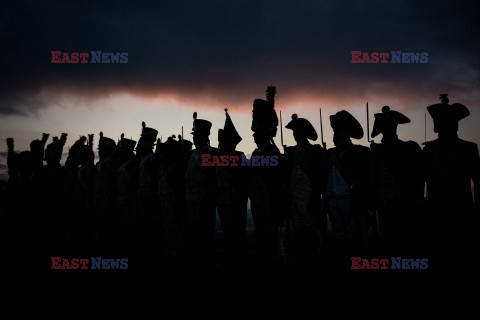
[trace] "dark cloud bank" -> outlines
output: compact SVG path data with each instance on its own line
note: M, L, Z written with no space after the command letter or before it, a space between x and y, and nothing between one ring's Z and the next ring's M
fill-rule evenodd
M424 2L416 1L371 1L355 2L333 1L160 1L154 5L143 1L105 3L84 1L76 3L40 1L6 1L1 4L0 17L1 63L0 114L31 113L51 103L63 94L74 94L87 100L122 92L143 96L170 95L187 100L207 97L234 104L246 96L254 98L270 83L277 84L284 97L359 96L371 94L409 97L413 100L426 95L433 100L444 91L462 98L464 102L474 105L478 102L480 77L479 46L479 13L473 2L451 1ZM428 64L369 64L355 65L350 63L352 49L367 52L389 52L393 50L408 52L429 52ZM105 52L128 52L128 64L50 64L52 49L67 52L89 52L96 49Z

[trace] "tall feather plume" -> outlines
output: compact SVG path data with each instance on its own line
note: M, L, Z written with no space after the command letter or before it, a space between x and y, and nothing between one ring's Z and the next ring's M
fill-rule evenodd
M93 146L94 138L94 134L88 134L88 144L90 147L91 149Z
M14 152L14 139L12 138L7 138L6 140L9 153L10 152Z
M266 92L266 101L269 102L274 108L275 101L276 89L277 88L271 85L267 87Z

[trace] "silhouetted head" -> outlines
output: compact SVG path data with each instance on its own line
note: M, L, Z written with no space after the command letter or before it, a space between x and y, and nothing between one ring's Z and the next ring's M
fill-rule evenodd
M261 130L260 131L256 131L253 135L254 139L255 144L256 142L257 147L260 147L264 145L269 144L272 137L270 132Z
M382 133L384 138L392 138L397 136L397 125L402 124L410 123L410 119L401 113L393 110L391 110L389 106L384 106L382 109L382 113L377 113L374 115L375 119L371 136L373 138Z
M440 136L447 137L456 137L458 129L458 122L462 119L470 115L470 113L466 106L458 103L455 103L451 105L448 104L448 99L447 94L440 95L441 103L432 105L427 107L427 109L432 118L434 122L434 132L438 133L440 138Z
M36 139L36 140L31 141L30 146L30 151L35 153L37 152L41 152L42 150L42 142L40 140Z
M112 155L115 149L116 144L114 140L110 138L106 137L103 136L103 132L100 132L100 136L98 148L99 159L102 160Z
M197 119L197 112L194 112L193 115L193 126L191 134L193 135L193 142L194 144L197 148L203 146L210 144L209 137L212 124L210 121L209 121L201 119Z
M133 151L135 150L136 142L136 141L129 139L125 138L124 133L123 134L122 132L121 137L116 146L115 151L116 156L121 159L126 160L131 158L134 156Z
M318 136L316 131L310 122L306 119L302 118L298 118L298 114L293 114L291 118L292 119L286 126L287 129L291 129L293 131L293 135L295 140L298 144L308 143L308 139L313 140L313 141L317 140Z
M47 163L47 165L51 166L60 164L63 148L64 143L56 137L52 137L52 142L48 145L47 146L45 150L45 159Z
M153 148L157 139L158 131L155 129L147 127L146 126L145 122L142 122L142 131L141 136L137 144L136 152L137 156L143 156L145 155L153 152Z
M273 101L269 101L261 99L255 99L253 105L251 130L255 132L260 130L265 131L271 131L272 136L273 138L276 134L278 123L278 118L276 112L274 108Z
M31 151L24 151L19 153L18 158L18 172L26 178L30 178L31 171L33 170L31 155Z
M333 115L330 116L330 123L332 128L334 132L334 138L333 136L334 144L337 145L348 138L361 139L364 133L361 125L348 111L342 110Z

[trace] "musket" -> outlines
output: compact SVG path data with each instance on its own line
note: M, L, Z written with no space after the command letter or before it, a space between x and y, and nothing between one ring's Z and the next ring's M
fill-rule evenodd
M320 218L321 228L320 232L321 232L319 241L318 245L321 249L323 247L325 242L327 231L328 231L327 226L327 216L325 207L327 206L325 204L326 200L324 195L325 191L323 186L323 182L322 180L321 191L321 207ZM323 124L321 108L319 108L320 121L320 125L321 141L323 147L322 158L322 166L321 170L324 172L325 168L326 158L326 143L324 142L323 129ZM323 178L323 173L321 175Z
M326 143L324 141L323 130L323 126L322 115L321 108L319 109L320 119L320 126L321 138L321 142L324 149L326 150Z
M280 117L280 123L281 139L281 144L284 149L285 152L285 146L283 140L283 130L282 119L282 115L281 110L279 111Z
M182 130L181 140L183 140L183 135L184 135L183 131L183 127L182 125L182 129L181 132Z
M424 143L426 143L427 139L427 128L426 130L427 115L425 111L424 127Z
M367 141L370 142L371 142L370 138L369 121L369 108L368 103L367 101L366 108L367 124Z

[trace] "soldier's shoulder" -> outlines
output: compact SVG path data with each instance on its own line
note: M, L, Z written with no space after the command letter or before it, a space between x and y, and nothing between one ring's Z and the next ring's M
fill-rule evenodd
M402 141L401 146L407 151L415 152L419 152L421 151L421 147L420 146L417 142L410 140L406 141Z
M334 153L336 151L336 147L331 147L333 148L329 148L325 150L327 155Z
M319 155L323 155L326 151L321 145L317 144L313 144L312 146L311 144L309 151L310 155L314 156L314 157Z
M239 156L243 156L244 154L244 152L236 150L232 153L235 153L233 155Z
M214 155L218 155L219 153L219 149L211 146L208 146L205 151L205 152L202 153L206 153Z
M285 152L288 154L291 154L295 152L297 148L297 146L288 146L285 148Z
M280 150L278 149L276 145L270 144L269 145L265 147L264 152L265 155L278 155L280 154Z
M370 148L362 145L355 145L354 143L352 150L353 152L360 153L370 153Z
M136 160L133 158L120 165L119 169L120 171L129 170L134 170L136 167Z
M478 147L476 143L460 139L459 138L459 143L463 149L464 149L471 153L478 154Z
M458 139L459 143L466 147L471 148L478 148L477 144L473 142L464 140L462 139Z
M428 141L427 141L422 144L424 145L423 150L424 152L428 152L433 150L439 145L439 141L438 139L434 139L436 140Z
M369 147L372 152L376 152L380 150L382 148L382 144L378 143L375 143L373 140L370 144L370 147Z
M315 151L319 151L320 152L324 151L324 148L319 144L311 144L311 150Z

